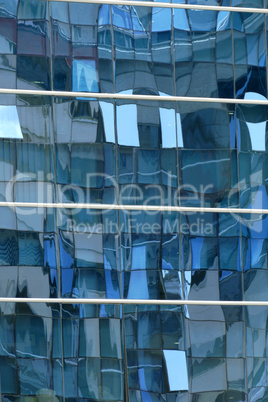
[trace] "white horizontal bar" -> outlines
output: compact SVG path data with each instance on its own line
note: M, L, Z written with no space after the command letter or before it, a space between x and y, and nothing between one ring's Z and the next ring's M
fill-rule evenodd
M61 304L97 304L99 305L104 304L113 305L111 304L122 305L173 305L177 306L182 305L193 305L198 306L202 305L215 306L268 306L268 301L230 301L208 300L163 300L151 299L147 300L143 299L104 299L68 298L26 298L4 297L0 297L0 303L6 302L9 303L47 303L52 304L56 303Z
M67 209L85 209L108 210L117 210L146 211L169 212L196 212L203 213L204 212L215 213L248 214L261 214L265 215L268 214L268 209L254 209L234 208L204 207L195 207L175 206L137 205L110 204L86 203L60 203L26 202L0 202L0 207L34 208L44 208Z
M32 90L16 89L0 88L0 94L28 95L50 96L80 98L112 99L125 100L140 100L149 101L182 102L190 102L213 103L243 104L258 105L268 105L268 100L244 99L222 98L195 97L152 95L121 94L105 93L79 92L47 90Z
M210 5L206 6L204 5L186 4L168 3L160 2L144 1L140 1L128 0L130 1L122 0L48 0L51 2L64 2L98 4L121 5L151 7L167 8L182 9L194 10L213 11L228 11L239 12L252 13L267 14L268 10L263 8L236 7L220 6L214 6Z

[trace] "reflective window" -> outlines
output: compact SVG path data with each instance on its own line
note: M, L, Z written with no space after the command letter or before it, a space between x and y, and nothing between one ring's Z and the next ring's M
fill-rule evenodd
M177 0L177 4L225 7L239 7L238 11L186 9L141 6L31 0L0 0L0 88L5 89L91 92L103 97L67 96L3 93L0 97L0 202L18 202L18 204L0 206L0 296L24 298L24 303L0 303L0 388L3 401L23 400L145 402L267 401L267 308L263 306L202 305L201 301L267 301L268 272L267 123L267 16L262 13L241 12L241 8L267 8L268 0ZM115 304L113 300L123 298L132 304L136 299L172 301L195 300L199 305ZM156 210L159 206L226 208L224 212ZM220 98L221 102L170 100L174 96ZM131 98L132 95L151 95L164 97L161 101ZM258 209L249 213L230 213L228 207ZM72 303L48 303L51 298L72 298ZM105 98L105 93L126 95L132 99ZM75 203L71 208L51 207L50 203ZM78 303L78 298L99 300L98 304ZM226 98L244 100L243 104L226 103ZM30 298L48 298L45 303L32 303ZM107 298L111 304L100 304Z

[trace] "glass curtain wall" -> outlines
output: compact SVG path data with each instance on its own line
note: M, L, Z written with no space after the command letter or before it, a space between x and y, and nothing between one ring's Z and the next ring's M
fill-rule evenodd
M0 367L1 397L3 401L70 401L191 402L268 401L267 307L115 305L112 299L203 300L267 300L268 272L268 234L267 215L205 212L144 211L142 206L268 208L267 131L268 105L255 105L255 100L267 100L267 16L262 13L215 11L122 5L91 4L33 0L0 0L0 88L24 90L47 90L46 95L0 94L0 201L34 203L89 203L111 205L102 209L84 208L54 208L26 206L0 206L0 297L25 297L25 303L0 303ZM200 0L188 0L188 4L267 8L267 0ZM130 99L114 99L80 96L51 95L50 90L57 91L124 94ZM220 102L192 102L168 100L170 96L221 98ZM73 298L73 304L30 302L32 298ZM110 299L112 304L76 304L76 298ZM224 101L229 98L251 100L253 104L231 104ZM159 100L133 99L131 95L149 95L162 96ZM141 210L116 210L113 205L141 206Z

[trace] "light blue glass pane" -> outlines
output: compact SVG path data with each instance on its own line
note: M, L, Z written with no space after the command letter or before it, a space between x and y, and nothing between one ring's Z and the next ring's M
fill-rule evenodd
M251 239L251 264L250 264L252 268L268 268L267 253L267 249L268 245L267 243L267 239Z
M103 4L105 5L101 5L100 10L99 8L98 24L101 25L107 25L111 23L110 14L110 7L111 6Z
M189 31L190 30L186 10L181 9L175 9L174 12L173 22L174 28L181 30Z
M144 299L148 299L149 297L149 291L148 287L146 271L132 271L130 275L128 289L127 294L127 298L132 299L139 299L137 298Z
M99 92L98 81L96 69L96 62L93 60L73 60L73 91L95 92Z
M162 32L170 30L171 26L171 10L167 8L162 8L164 9L154 7L152 13L152 32Z
M217 26L216 30L219 31L225 31L223 30L231 29L231 13L227 11L221 11L218 13L217 22Z
M131 19L132 17L133 30L136 31L140 32L145 31L146 27L144 20L142 23L139 17L139 9L132 7L131 8Z
M7 138L22 139L23 137L21 130L20 124L17 111L16 106L0 106L0 137L3 138Z
M107 142L115 143L115 131L114 110L114 106L112 103L104 102L101 101L99 102L102 113L104 126L105 135L105 138Z
M212 31L216 29L216 18L217 14L216 11L209 11L189 10L188 13L189 21L192 31L200 31L198 32L207 31Z
M117 129L118 141L119 145L138 146L140 145L139 138L137 123L137 105L122 105L117 107L116 111L117 115ZM128 130L125 128L128 127Z
M132 24L130 10L131 12L131 8L127 6L120 7L115 5L116 6L112 6L113 24L117 27L125 29L132 29Z
M108 270L105 270L105 274L106 290L107 297L112 299L115 298L120 298L120 292L119 285L118 276L117 272Z
M184 351L168 350L163 350L166 363L169 385L169 391L175 391L188 390L189 387L188 382L188 377L186 361L186 355Z

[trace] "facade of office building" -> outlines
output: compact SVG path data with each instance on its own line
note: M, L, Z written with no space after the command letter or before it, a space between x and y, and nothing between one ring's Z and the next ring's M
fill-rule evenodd
M202 305L202 300L219 301L268 300L268 226L266 214L210 211L199 208L268 208L267 119L267 95L267 19L265 13L219 10L196 10L193 5L266 8L266 0L177 0L176 4L191 4L194 9L102 4L91 4L33 0L0 0L0 88L4 89L0 96L0 201L14 204L0 206L0 297L74 299L72 304L24 301L0 302L0 369L2 401L74 401L187 402L268 401L267 307ZM124 304L125 299L154 300L196 300L200 305L142 304ZM80 208L59 208L28 203L58 203L85 204ZM79 299L111 299L111 304L82 304ZM190 210L156 210L154 206L194 207ZM202 102L171 97L208 97ZM100 98L99 93L116 94L114 98ZM109 205L101 209L90 208L89 204ZM122 304L114 304L113 299L122 299ZM116 209L127 204L129 209ZM73 95L62 91L83 93ZM97 94L87 98L87 92ZM238 103L243 99L253 103ZM27 90L40 91L34 95Z

